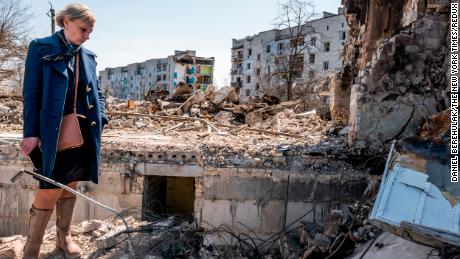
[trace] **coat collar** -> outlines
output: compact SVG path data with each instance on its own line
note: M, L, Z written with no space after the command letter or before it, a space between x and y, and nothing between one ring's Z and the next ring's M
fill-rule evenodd
M84 85L87 85L91 79L96 68L96 63L95 59L96 55L95 53L83 47L82 47L79 52L80 53L81 63L83 67L84 75L81 79L83 80ZM59 38L55 32L53 35L37 40L37 42L40 46L39 51L42 57L47 55L60 53L64 50L59 41ZM67 71L67 67L64 61L56 61L49 64L59 73L68 78Z

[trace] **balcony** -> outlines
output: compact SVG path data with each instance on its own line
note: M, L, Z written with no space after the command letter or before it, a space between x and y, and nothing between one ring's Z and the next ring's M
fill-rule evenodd
M232 69L231 71L231 75L241 75L242 73L242 68L238 68L236 69Z
M241 53L236 54L232 55L232 62L241 62L243 58L243 54Z

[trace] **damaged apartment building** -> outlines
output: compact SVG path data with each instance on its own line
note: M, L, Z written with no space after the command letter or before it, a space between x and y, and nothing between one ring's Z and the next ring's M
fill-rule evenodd
M172 95L178 85L187 85L191 88L205 90L208 85L212 84L213 79L214 61L214 57L206 58L196 56L196 52L192 50L180 51L176 50L174 54L164 58L152 59L139 63L134 63L122 67L110 68L100 71L99 78L103 91L108 94L117 98L137 100L144 100L145 95L150 92L161 91L167 91L168 95Z
M302 98L277 104L251 102L240 104L235 89L229 86L218 90L208 86L204 92L198 91L181 104L168 101L138 101L131 108L126 100L107 98L106 111L111 120L104 130L102 139L100 184L80 183L78 191L122 213L130 228L119 220L115 221L113 213L84 199L78 198L72 228L75 241L84 248L84 258L354 258L458 258L460 246L460 187L449 179L450 108L449 23L449 0L343 0L344 13L312 21L317 23L316 77L323 71L323 63L336 44L337 63L330 62L331 119L322 119L317 112L306 107L307 101ZM20 258L28 223L28 211L38 184L29 174L17 177L19 171L30 168L30 163L17 149L21 136L21 100L12 98L5 101L0 98L0 204L0 258ZM271 55L276 55L279 40L289 45L289 39L280 40L281 31L261 32L250 40L234 41L234 54L241 56L241 73L232 75L245 101L247 88L251 85L249 95L255 95L256 69L273 71ZM146 85L166 83L165 89L169 91L186 80L193 67L184 61L169 64L158 59L146 68L153 69L151 82L148 69L141 69L137 78L146 77ZM61 258L62 253L55 250L55 216L52 216L41 254L44 258ZM101 82L107 86L113 76L113 83L136 78L137 65L129 72L101 72ZM341 22L346 35L342 53L343 67L339 58ZM326 53L319 44L330 41L331 50ZM308 76L309 67L305 64L303 74ZM265 32L271 39L258 37ZM311 44L311 38L306 37L304 44ZM246 84L246 75L252 76ZM179 63L186 68L176 68Z
M279 68L277 64L278 61L288 56L292 43L292 37L288 27L284 29L275 29L261 32L256 35L246 37L242 39L233 39L231 52L232 58L231 81L231 85L239 90L242 101L247 101L249 96L261 96L266 93L271 89L281 86L277 76ZM307 44L302 52L301 62L303 65L296 77L295 83L300 84L317 79L324 78L328 72L339 70L342 66L341 53L346 38L346 34L348 27L342 8L338 8L338 14L323 12L323 17L321 18L309 21L306 29L299 45Z

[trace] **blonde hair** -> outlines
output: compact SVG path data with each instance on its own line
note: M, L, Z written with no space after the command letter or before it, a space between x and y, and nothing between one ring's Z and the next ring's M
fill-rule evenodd
M96 20L89 8L85 5L81 4L77 4L73 3L75 4L68 4L64 9L59 11L55 17L55 21L59 27L64 28L64 22L63 24L64 19L68 19L69 21L73 21L79 19L83 21L88 22L94 25L94 24Z

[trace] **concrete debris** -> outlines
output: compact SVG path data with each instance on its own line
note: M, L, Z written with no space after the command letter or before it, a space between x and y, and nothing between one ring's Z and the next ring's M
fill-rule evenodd
M430 247L411 242L390 233L384 232L375 239L359 245L355 250L354 255L351 259L386 259L391 258L408 259L431 258L429 259L442 258L439 252Z
M95 220L85 221L75 226L72 226L72 234L74 242L82 248L82 258L127 258L128 254L128 245L126 241L129 238L132 244L135 258L155 258L176 257L199 258L210 258L218 255L218 251L215 246L206 236L206 234L202 228L198 227L195 221L190 221L177 217L171 217L164 219L159 218L146 221L142 221L131 216L126 219L132 230L126 233L124 224L119 220L115 220L109 219L101 221ZM26 237L20 236L12 236L14 237L2 238L0 245L0 258L21 258L22 254L22 248L26 241ZM59 259L64 257L63 253L59 250L55 249L56 229L53 227L46 231L41 249L40 258Z
M8 96L0 96L0 130L8 132L9 131L16 131L22 129L22 97Z

